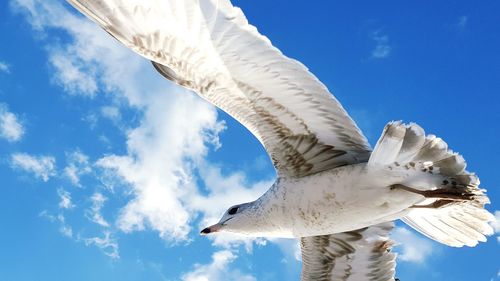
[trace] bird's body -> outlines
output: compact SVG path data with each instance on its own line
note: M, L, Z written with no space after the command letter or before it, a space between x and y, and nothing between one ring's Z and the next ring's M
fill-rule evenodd
M489 201L476 176L466 170L465 160L458 154L451 151L443 140L425 133L418 125L389 122L373 150L361 131L329 90L302 64L285 56L249 23L241 10L233 6L229 0L67 0L76 8L93 20L124 45L151 61L160 74L177 84L189 88L239 121L260 141L270 156L279 178L264 195L254 201L230 207L218 223L203 230L204 234L225 231L255 236L301 237L303 266L302 281L364 280L385 281L394 280L395 255L390 252L391 241L388 237L393 220L399 219L435 241L451 246L474 246L493 232L488 223L494 218L484 207Z
M251 203L253 207L254 220L249 229L239 229L240 233L248 235L265 237L269 236L278 237L301 237L321 235L350 231L366 227L375 224L394 220L403 216L409 207L422 200L423 196L407 194L408 192L390 188L391 185L401 182L412 176L423 172L415 170L409 170L404 167L370 167L365 163L350 165L340 167L301 178L280 178L263 196Z

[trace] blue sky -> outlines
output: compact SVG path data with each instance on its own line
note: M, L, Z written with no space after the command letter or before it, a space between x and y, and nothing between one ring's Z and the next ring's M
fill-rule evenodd
M124 48L62 1L11 0L0 2L0 32L3 36L0 48L0 189L0 280L299 280L300 264L296 257L298 244L290 240L251 240L225 236L215 238L199 237L198 230L207 223L214 222L229 205L255 199L273 182L275 174L264 150L245 128L196 96L163 80L146 61ZM500 209L500 177L495 156L500 155L498 140L500 136L500 30L498 1L420 1L412 3L397 1L312 1L233 1L241 7L251 22L287 55L301 61L327 85L357 122L373 145L388 120L415 121L428 131L441 137L467 160L469 170L477 172L493 203L486 208L493 212ZM500 280L499 233L474 248L453 249L434 243L399 223L393 237L400 242L397 275L401 280Z

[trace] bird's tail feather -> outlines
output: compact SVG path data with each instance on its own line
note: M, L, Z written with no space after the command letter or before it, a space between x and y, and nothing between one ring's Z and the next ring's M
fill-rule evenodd
M369 160L368 165L383 165L404 167L408 169L418 170L424 173L415 173L415 177L425 177L437 184L431 184L424 189L420 186L411 186L411 180L403 184L409 185L408 189L423 195L426 199L411 208L409 212L402 220L413 228L432 239L444 244L455 247L468 246L474 246L480 241L486 241L485 236L493 233L492 227L487 223L494 219L493 215L483 208L490 201L483 190L479 188L479 180L476 175L465 170L466 163L462 156L449 150L447 144L441 139L433 135L426 135L423 129L415 124L406 125L400 122L390 122L385 128Z

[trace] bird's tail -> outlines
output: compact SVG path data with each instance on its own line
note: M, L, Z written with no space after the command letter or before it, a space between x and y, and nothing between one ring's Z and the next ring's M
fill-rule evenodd
M406 125L400 122L390 122L385 128L369 160L369 165L384 165L396 169L400 168L407 169L412 176L400 184L394 185L393 188L399 188L422 195L424 199L416 205L411 208L409 212L402 220L413 228L432 239L444 244L455 247L468 246L474 246L480 241L486 241L485 235L493 235L493 230L488 223L494 219L493 215L484 209L484 205L490 203L485 191L479 188L479 180L476 175L465 170L466 163L462 156L449 150L447 144L441 139L433 135L426 135L423 129L415 124Z

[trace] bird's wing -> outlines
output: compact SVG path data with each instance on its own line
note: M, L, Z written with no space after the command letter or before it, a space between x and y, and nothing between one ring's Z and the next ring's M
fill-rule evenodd
M93 20L123 44L152 61L157 70L169 79L196 92L207 100L228 113L251 131L264 146L270 156L277 171L280 176L300 177L344 165L368 161L370 146L360 130L327 88L299 62L286 57L250 24L240 9L235 7L227 0L68 0L73 6Z
M390 252L392 241L388 238L388 234L393 227L393 223L385 223L354 231L322 236L316 236L301 238L302 260L303 264L302 271L302 281L335 281L339 280L350 281L363 281L367 280L380 281L394 281L395 267L396 263L395 259L396 255Z

